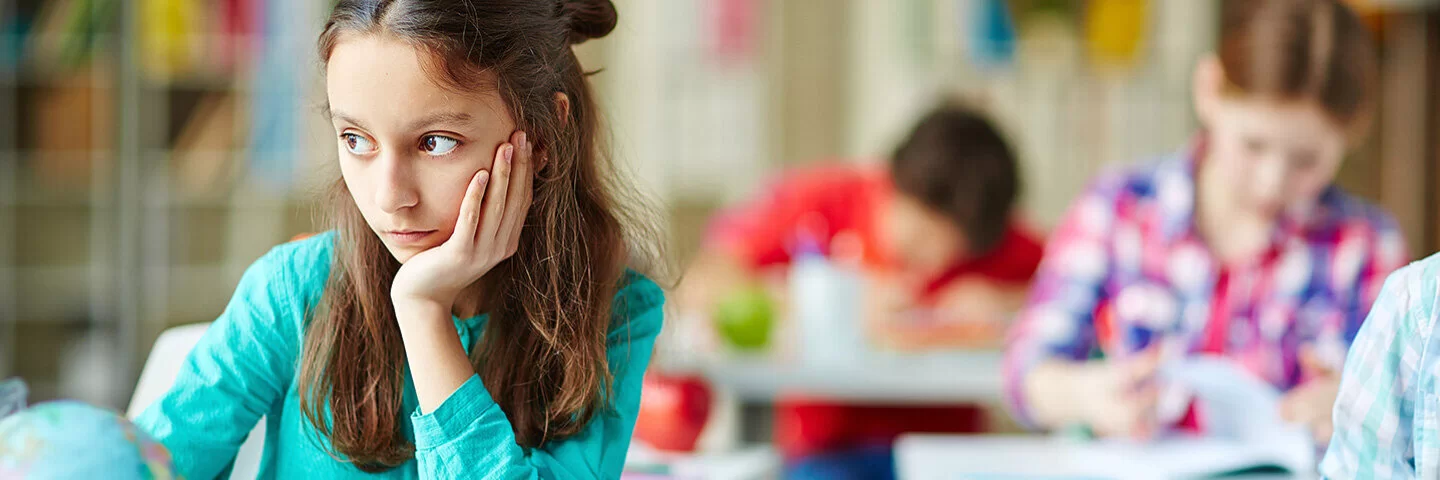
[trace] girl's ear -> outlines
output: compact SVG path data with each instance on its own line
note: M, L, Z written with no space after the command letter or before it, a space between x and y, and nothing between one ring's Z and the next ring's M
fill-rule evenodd
M1210 54L1203 58L1197 63L1192 81L1192 99L1197 116L1202 125L1208 128L1213 124L1215 111L1220 101L1226 82L1226 76L1222 63L1216 55Z
M570 112L570 101L567 95L562 92L556 92L555 96L556 112L561 126L567 126Z
M570 99L564 92L556 92L554 98L556 112L560 127L563 128L568 127L570 116ZM548 155L542 155L538 161L537 170L544 168L548 162Z

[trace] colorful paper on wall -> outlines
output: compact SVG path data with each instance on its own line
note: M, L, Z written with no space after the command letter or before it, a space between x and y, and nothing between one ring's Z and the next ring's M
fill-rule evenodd
M1086 15L1085 24L1086 50L1091 61L1099 69L1128 69L1134 67L1141 57L1148 31L1149 14L1150 10L1148 0L1091 0Z
M959 0L961 4L961 11L970 10L969 25L962 25L962 31L970 31L971 37L968 46L972 62L982 67L1002 67L1011 65L1014 61L1016 33L1014 21L1010 8L1006 0Z
M709 0L708 17L711 33L711 48L713 57L723 64L744 64L753 61L758 43L760 0Z

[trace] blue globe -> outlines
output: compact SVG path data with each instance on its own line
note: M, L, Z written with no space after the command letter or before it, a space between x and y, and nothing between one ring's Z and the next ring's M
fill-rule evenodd
M73 401L58 401L39 404L0 420L0 478L51 479L71 479L166 480L176 478L171 456L164 446L155 441L124 418L110 411Z

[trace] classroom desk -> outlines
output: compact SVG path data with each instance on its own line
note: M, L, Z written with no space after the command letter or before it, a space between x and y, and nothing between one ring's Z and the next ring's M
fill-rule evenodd
M1164 479L1165 475L1145 470L1144 462L1158 460L1120 453L1125 449L1105 445L1043 436L988 436L904 435L897 442L895 451L897 472L901 480L994 480L999 479L1014 480L1040 478L1051 479L1097 479L1138 480ZM1308 473L1299 475L1285 474L1249 474L1220 477L1225 479L1268 480L1312 479L1316 476Z
M765 357L723 356L700 361L693 367L719 386L732 392L743 401L768 402L783 394L822 398L856 404L950 404L976 402L999 402L1002 395L1000 352L956 352L921 354L870 353L859 355L852 364L817 366Z
M697 454L687 454L667 453L656 451L636 442L632 445L626 460L626 470L621 480L697 479L716 480L751 480L777 478L781 472L781 461L778 453L768 446L752 446L726 452L713 452Z

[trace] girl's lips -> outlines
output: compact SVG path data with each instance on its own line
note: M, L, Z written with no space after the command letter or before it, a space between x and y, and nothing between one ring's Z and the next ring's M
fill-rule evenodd
M422 243L437 230L398 230L396 231L389 231L385 232L385 236L395 243L405 245L410 245Z

